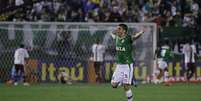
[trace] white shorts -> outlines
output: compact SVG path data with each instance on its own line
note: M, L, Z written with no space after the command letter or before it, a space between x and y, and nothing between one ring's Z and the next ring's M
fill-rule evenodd
M111 83L118 83L127 84L131 84L132 83L133 73L133 64L117 64L117 65L112 77Z
M163 59L158 59L158 66L159 68L165 70L163 69L167 68L168 65L167 65L166 61L162 60Z

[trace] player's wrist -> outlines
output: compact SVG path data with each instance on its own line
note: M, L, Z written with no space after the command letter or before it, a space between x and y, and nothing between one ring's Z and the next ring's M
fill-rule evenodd
M113 30L112 33L113 34L115 35L117 32L116 30Z

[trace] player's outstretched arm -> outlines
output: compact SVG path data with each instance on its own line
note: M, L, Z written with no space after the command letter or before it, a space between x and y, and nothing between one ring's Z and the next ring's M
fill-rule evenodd
M132 35L132 39L135 40L139 38L144 32L143 30L139 32Z

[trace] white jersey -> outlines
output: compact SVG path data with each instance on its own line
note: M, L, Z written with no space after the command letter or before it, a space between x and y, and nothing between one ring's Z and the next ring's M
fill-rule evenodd
M93 61L99 62L103 62L104 58L103 60L105 51L105 46L100 44L94 44L92 47L93 57Z
M183 47L183 51L185 62L185 63L189 63L190 61L194 63L195 61L195 57L196 49L195 45L185 44Z
M24 66L25 62L25 58L29 58L29 55L26 49L22 48L19 48L15 51L14 56L14 64L23 64Z

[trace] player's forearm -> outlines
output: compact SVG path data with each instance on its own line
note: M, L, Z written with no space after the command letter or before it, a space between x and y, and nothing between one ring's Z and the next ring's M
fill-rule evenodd
M141 31L132 35L132 39L135 40L139 38L144 32L145 31Z
M114 32L111 32L110 35L111 35L113 39L115 39L115 35L116 36Z

